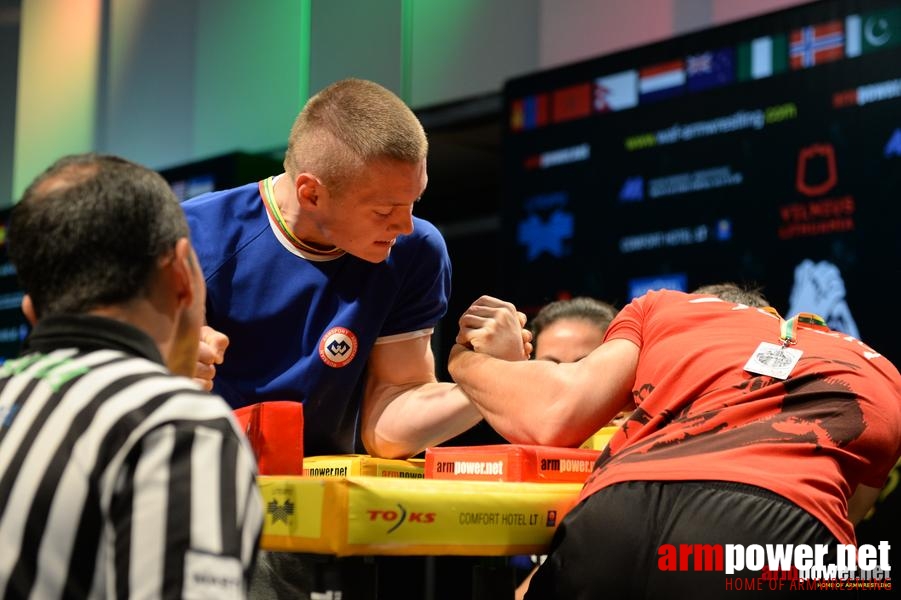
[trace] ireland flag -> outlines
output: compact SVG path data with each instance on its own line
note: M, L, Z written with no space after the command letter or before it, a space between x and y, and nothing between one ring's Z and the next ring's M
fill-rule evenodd
M785 35L761 37L738 45L736 58L737 66L737 77L739 81L745 81L765 78L787 70L788 62L788 49Z
M896 46L901 44L901 8L891 8L885 10L872 12L861 15L849 15L846 19L846 47L845 52L847 57L856 57L881 48Z

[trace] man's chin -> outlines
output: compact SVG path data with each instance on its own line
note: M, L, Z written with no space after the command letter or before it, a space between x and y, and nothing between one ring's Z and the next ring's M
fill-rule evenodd
M380 251L368 252L364 254L362 253L350 253L358 258L367 262L378 264L384 262L389 257L391 250L390 246Z

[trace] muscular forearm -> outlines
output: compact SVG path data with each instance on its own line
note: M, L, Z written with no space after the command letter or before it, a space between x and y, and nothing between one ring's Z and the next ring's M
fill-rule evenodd
M556 414L554 403L568 393L566 381L556 375L558 365L545 361L511 362L501 360L457 346L451 354L450 371L452 376L494 429L511 442L554 445L576 445L588 437L589 433L576 441L568 439L564 434L570 427L559 425L560 417Z
M563 446L577 446L612 418L628 399L629 381L621 375L596 376L600 371L577 363L559 364L548 361L525 361L509 362L471 351L457 345L452 351L449 366L451 375L495 430L511 442Z
M366 402L379 407L370 414L365 414L363 421L363 441L368 453L374 456L390 458L405 458L417 454L428 447L437 445L477 424L483 417L455 383L431 382L407 385L390 385L372 386L368 389Z

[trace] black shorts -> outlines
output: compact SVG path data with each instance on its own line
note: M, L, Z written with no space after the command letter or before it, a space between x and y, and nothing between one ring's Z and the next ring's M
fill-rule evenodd
M532 579L526 599L594 600L602 598L628 599L743 598L797 596L799 592L787 582L777 592L770 589L767 581L759 585L760 572L738 572L729 576L718 570L662 570L658 564L661 545L732 544L828 544L833 553L837 540L823 524L795 504L772 492L749 485L715 481L659 482L636 481L617 484L600 490L575 507L564 519L555 534L547 560ZM842 592L842 598L855 598L855 592ZM822 598L823 590L818 590L815 597ZM748 587L761 585L761 591Z

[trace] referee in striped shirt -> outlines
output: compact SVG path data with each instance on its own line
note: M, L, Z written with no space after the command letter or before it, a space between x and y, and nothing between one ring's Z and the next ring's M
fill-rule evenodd
M256 553L264 513L255 480L256 462L227 405L189 378L194 372L204 314L205 287L180 206L162 176L118 157L87 154L62 158L36 179L13 210L8 229L9 254L26 294L22 308L34 327L21 356L0 366L0 599L99 598L244 598Z

